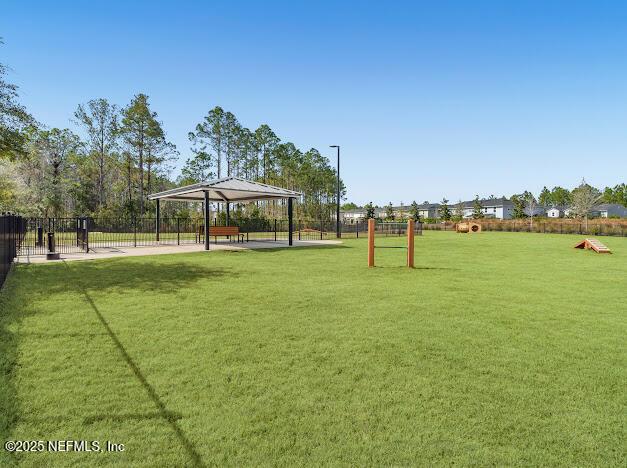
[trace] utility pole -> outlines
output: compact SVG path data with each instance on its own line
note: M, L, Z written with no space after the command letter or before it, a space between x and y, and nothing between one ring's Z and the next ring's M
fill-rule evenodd
M340 184L340 145L332 145L329 147L337 149L337 195L336 218L336 237L341 239L340 218L340 190L341 192Z

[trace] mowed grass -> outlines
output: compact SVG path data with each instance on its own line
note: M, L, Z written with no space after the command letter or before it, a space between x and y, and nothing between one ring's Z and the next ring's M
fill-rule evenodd
M106 440L126 445L124 453L0 453L0 464L97 466L116 463L124 466L265 465L411 466L420 465L499 465L626 466L627 410L627 238L601 238L615 253L605 256L571 248L578 236L507 233L462 234L429 232L416 239L416 270L404 269L404 249L377 249L377 269L366 268L366 240L349 240L337 247L181 254L56 264L18 266L7 282L0 303L0 440ZM377 245L400 246L404 238L381 238Z

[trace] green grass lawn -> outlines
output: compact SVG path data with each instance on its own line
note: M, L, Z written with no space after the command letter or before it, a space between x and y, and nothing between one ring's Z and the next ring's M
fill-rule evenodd
M503 233L473 235L427 232L416 240L416 270L404 269L404 249L377 249L377 269L366 269L366 240L349 240L337 247L181 254L44 265L19 265L9 278L0 300L0 440L100 440L126 444L124 453L26 453L11 455L0 449L0 464L93 466L115 463L128 466L259 465L499 465L625 466L627 462L627 238L602 238L615 254L603 255L571 248L581 236ZM402 245L403 238L376 239L379 245Z

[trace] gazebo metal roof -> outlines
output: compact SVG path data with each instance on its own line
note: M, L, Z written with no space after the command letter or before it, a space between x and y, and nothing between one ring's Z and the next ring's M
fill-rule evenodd
M239 203L260 200L299 198L301 193L237 177L226 177L222 178L181 187L149 195L148 199L155 200L164 199L180 201L205 201L205 194L208 194L209 201L216 202Z

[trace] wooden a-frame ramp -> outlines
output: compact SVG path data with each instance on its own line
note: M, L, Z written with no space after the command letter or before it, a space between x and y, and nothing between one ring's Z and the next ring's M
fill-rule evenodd
M602 243L595 239L588 238L581 241L574 246L574 248L585 249L591 249L598 253L612 253L611 250Z

